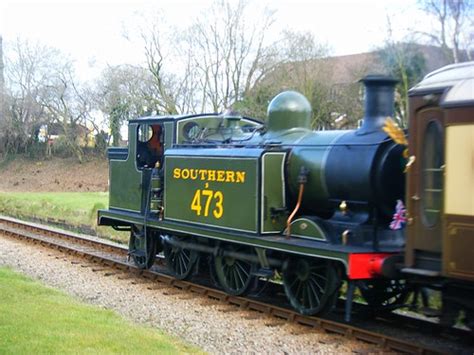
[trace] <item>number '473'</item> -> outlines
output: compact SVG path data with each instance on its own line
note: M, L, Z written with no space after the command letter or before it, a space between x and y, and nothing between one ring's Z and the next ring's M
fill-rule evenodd
M210 212L212 212L212 214L216 219L220 219L223 214L223 205L224 199L223 195L221 191L203 190L198 189L195 193L191 203L191 210L195 211L196 215L199 216L203 215L204 217L208 217Z

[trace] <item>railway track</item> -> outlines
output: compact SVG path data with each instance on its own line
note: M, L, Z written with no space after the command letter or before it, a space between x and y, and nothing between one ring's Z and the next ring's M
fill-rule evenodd
M81 257L92 263L97 264L97 270L105 267L117 270L129 274L131 278L140 278L152 283L157 283L156 288L161 285L178 289L194 294L198 294L214 301L219 302L264 314L268 316L308 327L316 328L332 334L336 334L379 346L384 350L411 353L426 354L438 354L443 352L438 349L434 349L417 342L413 342L382 334L378 332L360 328L346 323L322 318L301 315L291 310L248 298L231 296L219 290L206 286L186 281L177 280L155 268L148 270L140 270L127 260L127 248L113 243L58 230L48 227L0 216L0 232L7 236L27 241L55 249L68 254Z

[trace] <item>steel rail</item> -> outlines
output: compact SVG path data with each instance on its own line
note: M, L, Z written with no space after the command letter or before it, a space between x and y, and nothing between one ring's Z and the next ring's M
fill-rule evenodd
M76 234L49 227L26 222L7 217L0 216L0 232L7 236L32 242L76 256L83 257L88 261L129 273L136 277L141 277L149 281L158 282L168 286L198 294L213 300L217 300L230 305L238 306L242 309L255 311L297 324L322 330L328 333L336 334L378 346L385 350L421 354L442 354L440 350L424 346L423 344L415 343L359 328L348 324L312 316L302 315L291 310L242 297L228 295L222 291L187 281L178 280L170 276L151 270L140 270L130 263L108 258L99 254L97 248L123 256L127 256L127 248L100 241ZM41 239L37 234L62 240L66 239L82 245L86 244L95 247L95 252L83 250L49 240Z

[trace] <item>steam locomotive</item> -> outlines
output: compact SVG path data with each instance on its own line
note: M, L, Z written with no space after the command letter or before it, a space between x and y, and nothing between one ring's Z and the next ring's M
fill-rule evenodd
M461 309L468 323L474 320L474 182L474 62L449 66L432 73L410 91L410 115L409 138L386 118L393 116L395 80L386 76L370 75L361 80L365 86L365 117L357 130L311 131L311 106L305 97L294 91L281 92L269 103L266 123L228 111L221 114L146 117L128 121L128 148L109 148L110 174L109 209L98 211L98 224L130 231L129 253L137 267L150 268L157 254L162 252L171 273L178 279L190 278L202 264L210 264L210 274L228 294L241 295L258 285L258 279L279 277L290 304L302 314L324 314L332 309L339 295L342 282L347 282L345 318L349 319L354 292L357 288L368 304L376 308L391 309L405 303L408 291L432 288L441 291L443 302L443 319L452 323Z

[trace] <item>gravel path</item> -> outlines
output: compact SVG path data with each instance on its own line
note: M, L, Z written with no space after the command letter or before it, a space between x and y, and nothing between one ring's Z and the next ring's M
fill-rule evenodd
M74 264L61 253L35 246L27 245L0 235L0 266L9 266L18 271L51 286L62 290L76 298L101 307L113 310L134 322L147 324L161 329L169 334L178 337L211 353L266 353L270 354L333 353L373 353L381 350L370 345L327 334L293 324L289 324L252 312L240 311L234 307L216 304L200 296L168 289L149 290L146 285L132 283L131 279L120 279L116 276L105 277L103 272L94 272L89 268Z

